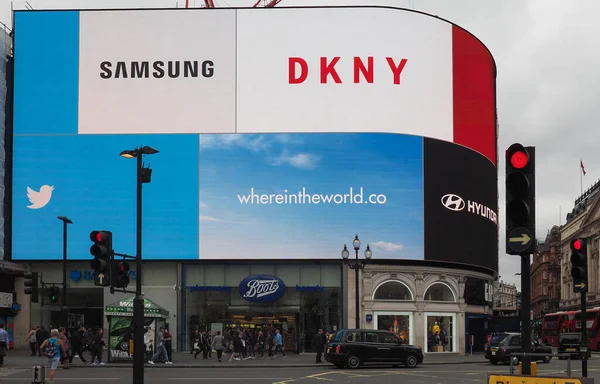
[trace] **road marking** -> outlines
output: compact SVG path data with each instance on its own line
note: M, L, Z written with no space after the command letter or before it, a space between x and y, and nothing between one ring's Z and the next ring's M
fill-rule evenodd
M211 381L224 380L233 381L237 380L241 381L252 380L284 380L282 381L289 380L294 380L289 378L275 378L271 377L263 378L248 377L232 378L226 378L222 377L216 378L204 377L200 377L184 378L178 377L180 378L167 378L167 380L174 381Z

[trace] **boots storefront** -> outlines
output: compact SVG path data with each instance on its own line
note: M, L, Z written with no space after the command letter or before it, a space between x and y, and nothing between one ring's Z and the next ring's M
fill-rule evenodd
M300 263L290 264L280 263L276 265L262 264L192 264L184 266L183 275L183 318L186 322L182 339L187 340L186 349L191 348L193 335L200 330L227 332L231 329L243 328L257 331L263 329L274 327L280 330L284 339L284 348L289 351L304 352L313 350L312 339L321 327L328 333L340 329L342 297L341 287L342 271L340 263Z

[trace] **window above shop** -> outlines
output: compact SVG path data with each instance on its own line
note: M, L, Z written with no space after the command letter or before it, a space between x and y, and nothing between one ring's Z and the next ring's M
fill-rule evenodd
M410 291L406 285L398 281L389 281L380 285L376 290L374 294L374 300L390 300L411 301L414 299Z
M456 300L454 294L450 288L446 284L442 283L434 283L427 289L424 296L424 300L429 301L455 302Z

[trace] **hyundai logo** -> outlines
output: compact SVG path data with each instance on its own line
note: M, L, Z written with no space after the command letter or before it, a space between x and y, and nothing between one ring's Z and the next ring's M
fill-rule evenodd
M442 195L441 202L445 208L454 211L460 211L464 209L465 207L465 202L460 196L453 194L447 194L443 196Z

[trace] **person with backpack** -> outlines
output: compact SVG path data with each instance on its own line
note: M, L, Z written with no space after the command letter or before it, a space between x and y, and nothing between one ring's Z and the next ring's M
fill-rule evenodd
M64 350L64 346L62 342L59 337L59 333L58 329L52 329L50 333L50 338L45 340L40 347L42 353L48 360L48 364L50 369L49 376L49 384L54 384L54 379L57 367L60 363L61 358L61 354Z

